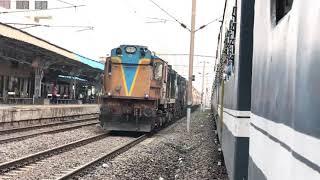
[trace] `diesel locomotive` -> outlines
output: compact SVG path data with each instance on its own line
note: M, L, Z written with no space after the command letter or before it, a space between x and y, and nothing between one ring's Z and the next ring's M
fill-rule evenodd
M122 131L151 132L154 128L159 127L168 122L185 114L187 102L187 94L186 90L188 81L177 73L167 62L155 55L146 46L132 45L122 45L111 50L111 56L106 60L105 67L104 86L105 94L102 98L101 111L99 119L101 125L105 130ZM193 96L195 106L199 101L199 94L194 88Z

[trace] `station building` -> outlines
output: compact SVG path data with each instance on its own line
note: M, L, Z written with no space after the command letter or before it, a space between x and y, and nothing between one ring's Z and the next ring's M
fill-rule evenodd
M104 65L101 63L72 52L56 45L34 36L26 32L8 25L0 23L0 104L38 104L49 103L52 96L53 89L56 89L57 99L57 103L91 103L96 101L97 96L102 93L102 80Z

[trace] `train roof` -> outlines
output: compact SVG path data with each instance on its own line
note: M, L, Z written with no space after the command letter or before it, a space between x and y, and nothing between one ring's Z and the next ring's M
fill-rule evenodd
M148 50L148 47L146 46L138 45L128 44L124 44L119 46L120 47L133 46L143 48L147 48Z

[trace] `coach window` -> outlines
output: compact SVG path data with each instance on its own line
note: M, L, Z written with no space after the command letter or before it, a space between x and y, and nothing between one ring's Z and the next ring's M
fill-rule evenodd
M274 15L273 14L273 19L274 19L277 25L279 21L291 10L292 6L294 0L273 0L272 3L273 1L272 9L273 9L272 11Z
M155 62L154 71L155 80L161 80L162 78L163 69L162 71L163 66L161 62L157 62L156 64Z
M24 1L20 0L22 1L16 1L16 9L29 9L29 1Z
M44 10L42 9L47 9L48 7L48 2L46 1L35 1L35 9Z

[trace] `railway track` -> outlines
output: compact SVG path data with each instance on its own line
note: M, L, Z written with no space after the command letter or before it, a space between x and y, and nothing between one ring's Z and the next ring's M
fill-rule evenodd
M97 165L105 161L107 161L125 152L132 147L141 142L147 138L147 135L145 134L139 137L134 139L127 143L119 147L104 155L93 160L92 161L85 164L76 168L75 168L56 178L56 180L65 180L74 178L80 175L88 169Z
M87 118L89 119L77 120L69 121L56 123L41 125L27 127L4 130L0 130L0 144L21 140L37 136L39 135L57 133L75 129L87 126L90 126L98 124L98 122L96 118Z
M146 139L148 135L142 135L136 138L128 137L122 137L118 136L114 137L104 133L93 137L74 142L69 144L54 148L27 156L16 160L0 164L0 179L19 179L28 178L32 179L39 176L33 174L34 177L26 177L24 173L28 175L35 169L39 172L42 172L39 178L42 179L71 179L80 175L91 167L94 167L102 162L107 161L126 151L135 145ZM45 166L45 169L50 169L50 165L57 161L56 159L62 158L64 160L58 163L66 164L75 159L81 159L81 153L84 149L88 149L88 152L94 153L93 148L98 144L109 141L122 141L120 146L108 146L103 149L100 147L98 147L102 153L95 153L95 158L89 157L82 163L73 164L72 169L68 168L67 172L63 166L57 165L53 166L58 169L53 173L43 172L37 168ZM68 154L72 154L72 159L67 158Z
M8 134L13 133L26 131L31 130L39 129L48 127L52 127L64 125L69 124L81 122L91 121L89 120L97 119L97 117L90 117L92 118L79 119L67 121L58 122L54 123L43 124L31 126L29 126L18 128L14 128L4 129L0 130L0 135L4 134Z
M88 114L74 115L59 117L44 118L36 119L25 120L19 121L1 122L0 123L0 134L2 131L6 131L12 128L14 132L14 129L21 129L26 128L26 129L35 127L36 126L31 126L29 125L40 124L44 125L47 124L55 124L52 122L56 122L58 121L62 122L65 121L86 119L93 118L98 118L99 113L92 113Z
M92 169L127 151L127 150L143 141L151 135L149 134L145 134L138 137L129 137L120 135L112 136L104 133L98 135L54 148L33 154L14 160L0 164L0 179L22 179L26 178L33 179L55 179L60 180L77 178L85 174ZM160 131L167 129L173 126L176 123L171 123ZM156 134L160 132L157 130Z
M108 136L107 134L103 133L104 134L99 134L95 136L76 141L68 144L57 147L40 152L33 154L14 160L0 164L0 174L7 173L11 171L15 170L24 166L26 166L35 162L64 152L87 144L95 141L99 140Z
M76 179L80 176L84 174L89 170L102 163L108 161L113 158L125 152L131 148L132 147L138 144L148 138L162 131L168 130L175 127L177 124L177 122L181 120L181 119L170 122L162 128L164 129L159 129L153 132L154 133L146 134L142 135L126 144L123 145L102 156L95 159L83 165L65 172L65 173L55 178L55 180L61 180Z

